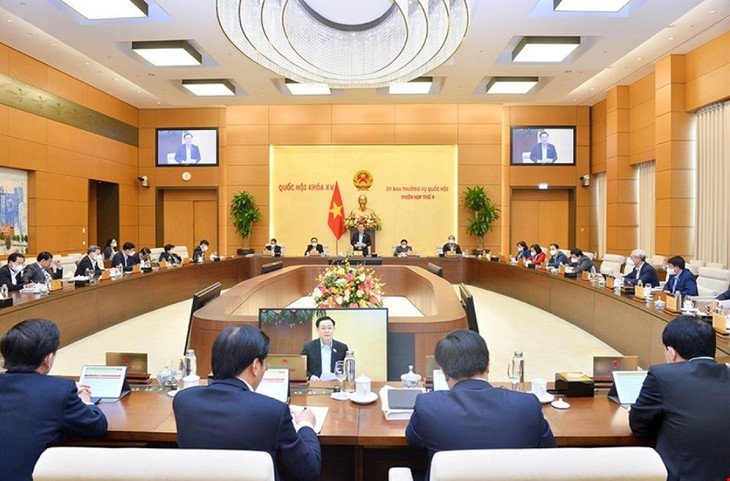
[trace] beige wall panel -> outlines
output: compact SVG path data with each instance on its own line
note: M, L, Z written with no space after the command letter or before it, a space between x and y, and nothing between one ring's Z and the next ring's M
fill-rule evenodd
M655 118L658 114L667 113L673 111L684 111L686 102L685 93L686 90L679 84L672 84L660 88L656 90L656 97L653 114Z
M269 120L269 105L252 105L250 106L230 106L225 108L226 118L226 123L228 126L235 125L243 125L247 124L252 125L267 124Z
M44 64L35 60L30 57L11 48L8 53L8 75L19 80L46 90L53 91L48 84L48 67Z
M542 202L538 203L537 218L536 220L533 215L528 215L533 221L537 220L538 228L538 233L537 237L527 243L536 243L546 248L551 242L555 242L561 245L568 245L569 229L569 204L567 199L559 201Z
M464 182L468 185L480 185L484 184L499 185L501 168L498 166L485 166L463 165L458 165L458 176L459 182Z
M228 146L226 149L226 166L247 165L247 166L256 165L264 165L268 167L269 163L269 145L237 146Z
M8 114L8 125L6 134L10 137L21 139L44 144L47 142L47 123L46 119L16 109L10 108Z
M590 128L587 126L579 126L576 130L576 146L590 146Z
M134 126L138 126L138 111L135 107L123 102L100 90L89 86L88 89L88 103L93 109Z
M192 202L197 201L217 201L217 194L215 190L211 189L194 189L165 189L164 196L165 201L175 201L179 202L186 201Z
M139 128L139 139L138 148L149 148L153 149L153 156L154 154L154 150L156 147L156 129L147 127L145 128Z
M577 226L586 226L590 224L591 208L590 206L576 206L576 222Z
M345 144L354 145L378 145L393 144L395 141L395 124L348 124L344 125L338 124L334 124L331 129L332 135L332 144L336 144L341 145Z
M145 207L154 206L156 202L156 192L154 179L150 179L150 188L138 188L138 204L140 207L145 206Z
M654 160L655 158L654 150L647 150L635 153L630 156L629 160L629 164L633 166L646 162Z
M191 173L192 177L188 182L182 180L181 176L184 171L176 168L166 168L156 168L155 171L157 186L176 186L180 187L201 186L218 186L218 167L197 167L186 170Z
M637 105L629 110L629 129L632 131L639 128L654 124L655 118L655 106L653 101L648 101Z
M592 151L591 168L591 173L594 174L601 173L606 171L606 160L605 143L597 145Z
M156 110L152 109L142 109L138 111L138 128L149 128L153 129L157 127L156 118Z
M395 104L395 122L398 124L458 124L458 106L455 104Z
M145 247L153 248L158 247L162 247L165 246L161 242L159 246L156 240L156 231L154 226L140 226L138 232L139 245Z
M688 53L685 57L686 81L691 81L718 69L730 63L730 50L727 45L730 45L730 31L711 40L703 45Z
M9 53L10 49L5 45L0 43L0 73L8 75L9 61Z
M655 81L657 88L665 86L672 83L685 82L684 55L670 55L663 58L655 63Z
M638 226L638 220L637 203L616 203L616 214L617 216L615 224L617 226Z
M218 227L217 202L211 201L193 201L194 215L194 239L205 239L209 241L210 245L210 249L209 254L221 251L218 242Z
M66 74L52 68L48 68L48 83L54 93L71 101L83 105L89 105L88 96L88 85Z
M580 145L576 147L576 165L579 170L588 169L590 162L590 145Z
M498 105L482 104L460 104L458 107L458 123L462 125L465 124L501 124L502 116L502 106Z
M606 112L607 114L620 108L628 108L629 91L627 86L619 86L611 89L606 93Z
M576 108L576 126L590 127L590 107L583 106Z
M227 127L227 144L229 147L235 145L269 145L269 125L232 125Z
M49 207L45 221L39 219L40 222L49 225L61 226L74 225L86 225L88 217L87 210L87 203L78 201L56 200L51 199L48 205Z
M629 108L637 107L638 105L654 98L655 86L655 77L653 72L629 85Z
M615 249L611 251L623 255L628 255L632 250L636 248L638 236L638 232L636 227L626 226L618 226L615 228L616 236L616 240L614 244Z
M155 206L139 206L138 210L139 214L138 213L139 223L140 227L145 226L154 226L155 214Z
M257 185L268 185L269 181L269 166L232 166L227 169L227 178L228 182L234 184Z
M57 149L50 146L47 150L47 167L48 171L55 174L59 174L73 176L83 175L90 170L90 166L87 161L87 158L66 150Z
M694 110L718 101L727 99L730 95L728 88L730 81L730 63L722 67L687 83L686 90L686 110Z
M149 172L155 171L155 147L148 147L144 148L140 148L138 151L139 153L138 155L139 161L138 165L140 173L149 175Z
M272 124L269 129L270 131L270 143L274 145L326 145L331 143L331 127L329 124L317 125L276 125Z
M0 105L0 135L7 135L8 124L8 120L9 112L10 108L4 105Z
M502 145L502 126L499 124L459 124L458 129L458 144L487 144Z
M257 205L268 205L269 199L269 185L229 185L227 194L221 198L225 205L230 205L234 195L241 191L249 192L255 199Z
M558 106L554 107L550 106L532 106L528 107L509 107L509 125L576 125L577 121L577 109L573 107Z
M372 105L356 104L354 105L332 105L332 124L393 124L395 121L395 104Z
M515 186L537 186L537 183L546 182L551 186L575 186L577 177L575 167L530 167L516 166L510 168L510 185Z
M193 218L193 203L190 201L176 201L164 199L163 204L163 216L164 222L162 243L170 243L182 246L187 246L191 253L193 248L196 243L193 232L194 225ZM164 195L167 196L167 191Z
M54 175L38 175L36 184L40 183L47 184L45 197L52 200L79 201L87 202L88 198L88 179L73 176L53 174ZM38 179L38 177L43 177L46 181Z
M271 125L301 125L324 124L331 124L332 120L332 109L331 105L326 104L324 105L273 105L269 106L269 121Z
M396 124L395 144L431 145L458 144L458 125L454 124Z
M25 170L47 170L47 149L46 145L10 137L8 140L8 157L4 167L17 168Z
M512 197L513 201L525 201L548 202L567 202L569 199L569 192L563 189L557 190L520 189L512 189Z
M618 133L626 133L630 130L629 119L629 108L621 108L623 109L612 110L607 113L606 132L607 138Z
M656 120L656 142L662 142L670 139L674 141L681 140L693 140L695 137L694 129L693 114L689 113L680 113L676 112L671 114L666 114L658 116Z
M617 188L617 197L612 198L622 201L620 202L634 203L638 202L638 198L636 186L637 186L637 182L634 180L616 180ZM611 202L609 199L609 203Z
M460 143L458 147L458 160L459 164L464 165L476 164L483 165L501 165L501 145L465 144Z
M606 156L608 160L617 156L622 156L627 157L629 154L629 132L607 135L606 140Z
M202 108L196 109L190 108L188 109L159 109L155 110L155 126L160 128L169 127L218 127L220 124L220 114L223 109L213 108Z
M696 141L673 141L660 143L656 145L656 158L663 159L662 164L663 170L667 169L692 170L695 166L695 159ZM659 170L659 164L656 169Z

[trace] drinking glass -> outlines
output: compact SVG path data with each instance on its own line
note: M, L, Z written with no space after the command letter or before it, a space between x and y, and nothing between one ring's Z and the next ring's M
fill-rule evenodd
M180 358L176 358L171 361L171 367L170 367L174 380L174 387L181 388L182 386L181 381L185 374L185 364L184 359Z
M336 361L334 371L335 378L338 380L340 388L339 392L332 395L333 398L339 400L346 400L350 398L347 393L343 392L342 383L346 379L346 375L344 361Z

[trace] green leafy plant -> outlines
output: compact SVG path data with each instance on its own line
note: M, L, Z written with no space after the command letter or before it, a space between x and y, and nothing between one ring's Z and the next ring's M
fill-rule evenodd
M238 234L246 240L247 240L251 233L253 225L261 219L261 214L260 210L256 205L253 196L245 190L235 194L232 200L230 207L233 224Z
M292 326L309 324L312 320L326 315L326 311L318 309L313 310L303 309L267 309L261 311L260 316L261 325L285 325Z
M479 239L479 249L484 250L484 239L487 233L492 231L494 223L499 219L501 214L499 206L491 201L483 186L467 187L463 197L463 203L465 208L472 211L474 216L468 220L466 228L466 233Z

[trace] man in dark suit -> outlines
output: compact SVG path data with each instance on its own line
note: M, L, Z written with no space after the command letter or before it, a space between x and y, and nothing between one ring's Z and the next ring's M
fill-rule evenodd
M192 263L200 263L204 262L205 258L205 253L209 247L209 242L205 239L200 241L199 245L194 248L192 256Z
M87 269L96 276L101 275L102 271L98 264L98 260L102 254L99 246L91 245L87 250L87 255L80 260L77 266L74 276L85 276Z
M448 235L447 243L443 245L442 250L442 256L446 255L449 251L453 252L458 255L462 255L462 251L459 245L455 241L455 237L452 235Z
M680 256L675 256L667 259L667 271L668 277L662 290L669 292L672 296L678 292L683 296L698 296L698 291L696 281L694 276L690 271L685 269L685 260Z
M182 260L179 255L174 252L175 246L172 244L166 244L163 249L163 252L160 254L159 259L160 262L165 261L172 264L181 264Z
M288 406L280 401L255 392L261 381L266 370L265 363L269 347L269 338L256 327L241 324L229 327L219 334L212 346L212 369L215 379L206 386L188 388L178 392L173 401L173 407L177 428L177 440L179 448L253 450L269 452L276 466L277 456L288 480L316 480L320 474L321 456L319 443L313 427L316 420L311 410L304 410L294 416L294 423Z
M176 161L183 164L196 164L201 161L201 156L199 148L197 145L192 144L193 135L188 132L184 134L184 143L179 146L176 150L175 157Z
M9 255L5 266L0 267L0 286L6 285L9 291L14 291L22 289L24 285L22 274L25 261L24 255L15 251Z
M406 438L410 446L427 450L430 459L436 452L444 450L479 449L501 449L557 447L552 432L543 414L540 402L534 394L492 387L487 380L489 368L489 352L485 341L480 335L470 330L460 329L449 333L437 343L435 350L435 360L442 369L449 387L449 391L436 391L419 395L416 399L415 407L406 431Z
M549 134L543 131L539 135L540 142L537 143L531 150L530 158L534 163L541 164L552 164L556 162L558 158L555 146L549 143Z
M315 323L319 336L317 339L305 343L301 352L302 355L307 355L307 377L311 380L330 380L334 379L334 369L336 361L343 361L348 350L348 346L344 343L334 340L335 320L328 316L324 316L317 319Z
M47 375L52 368L60 338L59 328L53 322L40 319L30 319L21 322L10 329L0 341L0 348L8 371L0 376L0 464L0 478L4 481L31 481L35 464L42 453L49 444L59 441L63 432L86 438L99 437L107 432L107 422L103 412L91 404L91 393L87 386L78 385L71 380Z
M568 265L569 261L567 257L560 249L559 245L555 243L549 244L549 250L551 257L548 261L548 267L552 267L557 269L561 264Z
M274 238L272 238L269 244L265 246L265 250L270 251L274 257L280 257L281 255L281 246L277 245L277 240Z
M122 250L113 256L112 261L112 267L122 266L124 271L132 271L134 263L134 254L135 244L131 242L127 241L122 245Z
M351 244L354 251L361 251L363 256L369 256L369 250L372 244L372 240L369 234L365 232L365 226L362 224L358 224L357 228L357 232L352 235L351 240Z
M59 260L54 261L52 254L46 251L41 251L37 256L37 262L26 267L23 272L23 282L26 284L33 283L43 284L53 279L61 279L63 276L63 268Z
M667 324L662 335L667 363L650 367L637 401L633 404L629 413L629 421L633 434L642 437L656 437L656 448L668 471L668 481L718 481L730 478L730 457L727 450L730 445L730 425L727 420L727 405L730 398L730 367L715 361L716 341L715 332L710 324L698 318L682 315Z
M644 251L640 249L636 249L630 253L630 257L635 267L630 273L623 277L625 283L632 285L638 284L639 280L644 285L650 285L654 287L659 286L659 282L655 268L646 262L646 255Z
M310 243L305 250L304 254L305 256L310 255L311 251L315 250L317 254L322 255L324 254L324 249L323 245L319 243L317 238L316 237L312 237L310 241Z
M714 311L720 305L721 301L725 301L730 300L730 288L724 292L720 294L711 302L705 307L706 312L710 313ZM723 303L723 305L727 305L729 303Z
M143 267L149 267L151 259L151 249L146 247L142 247L139 252L132 255L132 265L139 264Z

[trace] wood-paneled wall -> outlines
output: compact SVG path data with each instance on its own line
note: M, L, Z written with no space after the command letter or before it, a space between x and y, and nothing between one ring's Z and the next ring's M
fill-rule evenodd
M138 214L136 178L138 153L135 147L9 107L0 105L0 166L29 171L28 213L29 217L29 252L36 253L42 249L58 254L85 251L89 242L88 221L88 193L90 179L120 184L121 222L120 239L136 240L138 233ZM137 126L137 109L105 93L0 43L0 72L9 76L63 97L132 125Z

